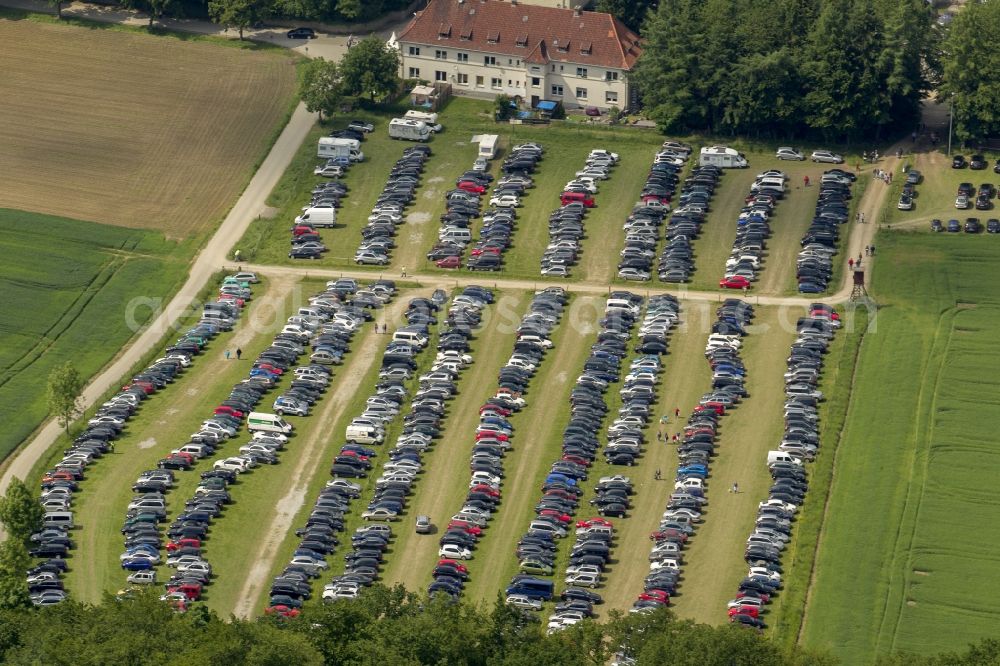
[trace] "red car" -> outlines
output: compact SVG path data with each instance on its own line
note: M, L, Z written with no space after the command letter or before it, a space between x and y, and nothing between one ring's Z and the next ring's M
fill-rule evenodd
M244 413L230 406L225 405L221 405L214 410L214 414L218 415L223 414L232 416L238 419L243 419Z
M151 394L155 391L155 387L152 384L140 382L133 382L122 387L121 391L125 392L130 390L131 388L136 387L140 388L147 396Z
M734 615L741 614L748 615L755 618L759 617L759 606L749 605L742 605L733 607L728 609L728 615L731 619Z
M669 596L665 591L661 590L651 589L639 595L638 599L644 601L655 601L664 604L669 604Z
M74 476L68 472L64 471L54 471L45 475L42 480L42 483L46 483L59 480L62 481L75 481Z
M662 196L651 194L643 195L641 199L643 203L647 203L655 201L666 205L670 203L670 196Z
M495 247L488 247L480 248L476 247L470 252L471 256L479 256L485 253L488 253L499 256L501 253L500 249Z
M183 538L172 541L169 541L166 545L167 552L172 552L180 548L187 547L200 548L201 543L199 539L193 538Z
M439 560L437 564L438 566L445 565L451 566L460 572L467 573L468 570L465 564L460 561L451 559L444 558Z
M184 595L189 601L195 601L200 598L202 591L202 586L197 583L184 583L179 585L169 586L167 588L167 593L173 593L178 592Z
M564 524L572 522L573 518L569 515L554 509L544 509L537 513L540 516L547 516L555 519Z
M694 412L710 411L714 411L718 416L723 416L725 412L724 406L720 403L711 403L711 402L703 405L699 405L694 408Z
M283 374L284 370L280 368L269 363L263 363L259 362L254 364L254 368L257 368L265 370L273 374L279 375Z
M479 411L480 415L483 415L487 411L497 415L506 417L512 415L512 410L491 403L487 403L482 406Z
M478 536L482 534L482 528L467 522L458 520L451 520L445 529L450 529L455 528L460 529L473 536Z
M296 618L300 613L299 609L294 608L281 604L273 606L267 607L265 610L265 614L272 615L279 615L288 618Z
M242 308L245 304L244 298L243 299L231 294L220 294L217 300L220 302L223 302L233 304L240 308Z
M683 542L687 540L688 535L680 530L672 529L668 529L666 530L657 531L650 534L650 539L657 542L668 540Z
M475 492L484 493L492 497L499 498L501 497L501 493L490 486L484 484L480 484L470 488L470 492Z
M477 441L486 439L496 441L504 442L509 441L509 437L506 434L499 432L486 431L476 432L475 439Z
M597 526L602 526L613 527L613 524L609 521L603 518L591 518L576 522L576 528L583 528Z
M588 467L592 464L591 461L585 458L569 454L567 454L562 456L561 460L572 462L581 466Z
M484 186L472 181L464 180L466 181L461 181L457 184L457 188L464 191L482 195L487 190Z
M751 284L750 280L743 276L732 276L721 280L720 279L719 286L723 288L736 289L750 288Z
M435 266L439 268L447 268L449 269L461 267L461 257L456 255L446 257L435 262Z
M299 236L311 233L315 233L315 229L309 226L301 225L297 225L292 229L293 236Z

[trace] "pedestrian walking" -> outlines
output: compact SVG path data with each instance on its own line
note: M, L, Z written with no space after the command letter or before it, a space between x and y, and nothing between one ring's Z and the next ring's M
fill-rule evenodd
M893 177L893 173L891 172L889 172L888 177L888 183L891 184Z
M675 418L679 418L680 412L680 411L679 407L676 407L674 411Z
M657 480L661 480L661 472L659 468L658 467L655 471L654 475L654 479Z
M867 151L864 151L862 157L863 161L868 162L869 157Z
M733 493L739 494L739 487L737 482L733 482L731 490L732 494Z
M874 256L876 253L876 249L874 245L871 245L870 248L870 252L871 256Z
M657 434L657 441L662 442L663 440L663 435L662 431L658 431Z
M805 187L809 187L810 183L810 180L808 175L804 175L803 179L804 185Z
M675 445L677 443L678 439L678 434L675 433L672 437L672 441Z
M857 263L860 269L860 265L862 261L862 256L860 252L857 261Z
M405 278L406 276L406 269L407 268L403 267L401 269L401 277Z
M236 350L236 356L237 360L241 360L242 352L241 348L238 347Z
M241 256L240 252L241 251L237 250L233 253L233 258L237 261L239 261Z
M224 352L225 359L228 361L229 359L230 361L230 350L226 349Z
M849 258L849 270L853 270L854 265L854 261L853 257L851 258Z
M749 288L748 286L744 286L742 291L745 298L748 294L748 290Z
M859 212L860 218L860 223L863 224L865 223L865 216L863 212L861 212L860 214Z

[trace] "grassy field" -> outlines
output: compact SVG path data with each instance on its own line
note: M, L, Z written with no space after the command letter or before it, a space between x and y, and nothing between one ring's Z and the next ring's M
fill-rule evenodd
M191 251L190 244L166 241L160 233L120 228L0 208L0 250L6 259L0 269L0 282L6 299L0 314L0 417L6 425L0 437L0 459L6 457L48 414L44 384L51 369L71 360L82 376L89 377L112 359L137 327L147 322L154 311L149 307L130 308L129 298L160 299L176 288L182 278Z
M25 14L5 11L0 17L0 58L5 64L0 93L5 102L0 109L0 172L5 173L0 206L165 232L169 237L182 238L202 233L222 219L273 142L292 108L296 58L283 49L239 49L199 40L178 40L129 31L62 23L49 19L30 20Z
M885 305L878 313L877 329L867 334L861 349L858 374L840 447L801 638L806 645L830 648L847 663L869 663L875 656L894 650L924 652L955 648L995 632L998 614L994 603L996 555L992 546L997 529L990 518L997 512L994 478L1000 462L996 458L993 427L1000 408L994 394L998 366L992 346L1000 316L1000 292L985 276L990 274L1000 251L984 237L943 238L937 235L882 233L877 238L880 258L873 275L878 297Z

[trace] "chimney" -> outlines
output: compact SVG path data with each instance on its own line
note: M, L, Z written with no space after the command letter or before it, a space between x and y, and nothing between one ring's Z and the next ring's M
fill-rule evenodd
M581 11L578 5L574 9L574 17L580 17L581 15Z

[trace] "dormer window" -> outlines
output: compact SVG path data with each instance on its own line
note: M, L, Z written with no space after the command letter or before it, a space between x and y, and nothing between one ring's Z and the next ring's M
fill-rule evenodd
M488 44L495 44L499 43L500 35L499 31L492 31L488 33L487 40Z

